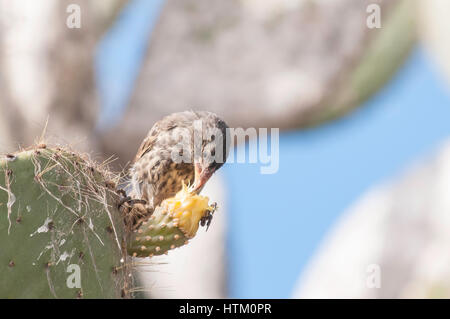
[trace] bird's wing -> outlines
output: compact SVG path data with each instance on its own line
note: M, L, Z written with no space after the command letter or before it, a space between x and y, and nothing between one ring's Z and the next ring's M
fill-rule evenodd
M133 163L135 163L153 148L161 131L169 131L177 127L176 123L172 122L166 123L157 122L152 128L145 139L143 141L140 147L139 148Z
M141 158L152 149L156 141L156 136L153 136L149 134L143 141L141 145L138 150L133 163L137 162L140 158Z

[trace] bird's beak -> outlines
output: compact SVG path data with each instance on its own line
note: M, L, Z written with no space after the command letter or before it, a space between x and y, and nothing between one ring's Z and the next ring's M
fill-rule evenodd
M196 163L195 166L195 175L193 191L197 193L201 191L205 184L207 182L214 172L214 171L208 168L203 168L201 164L202 163Z

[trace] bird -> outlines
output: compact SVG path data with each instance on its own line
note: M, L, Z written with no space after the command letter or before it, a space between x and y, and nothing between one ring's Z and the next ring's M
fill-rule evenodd
M205 111L185 111L168 115L154 124L140 146L129 171L129 185L128 198L146 203L148 214L143 214L140 218L150 214L164 199L172 197L186 185L190 186L190 190L196 193L200 193L205 184L216 171L225 164L230 143L228 125L214 113Z

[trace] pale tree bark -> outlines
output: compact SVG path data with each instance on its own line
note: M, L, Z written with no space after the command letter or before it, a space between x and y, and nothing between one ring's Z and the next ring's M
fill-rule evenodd
M89 137L98 109L93 79L93 58L97 42L114 19L124 0L89 1L90 0L52 0L38 1L16 0L0 0L0 151L15 150L19 145L27 146L40 136L48 117L49 121L47 130L49 139L53 138L63 143L76 144L77 148L89 149L90 141ZM69 28L66 23L68 18L73 11L67 12L68 5L79 5L81 16L81 28Z
M450 11L450 2L445 0L420 0L418 11L420 24L419 30L422 42L430 55L436 63L437 67L436 69L444 76L448 85L450 85L450 33L447 31L450 30L450 19L448 18Z

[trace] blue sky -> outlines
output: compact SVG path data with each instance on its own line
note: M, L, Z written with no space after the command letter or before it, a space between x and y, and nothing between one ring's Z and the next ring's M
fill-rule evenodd
M150 37L165 2L164 0L132 0L124 8L110 30L106 34L99 44L94 64L96 83L98 89L101 106L101 110L97 120L96 130L102 131L112 126L118 122L127 106L147 49Z

